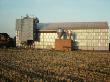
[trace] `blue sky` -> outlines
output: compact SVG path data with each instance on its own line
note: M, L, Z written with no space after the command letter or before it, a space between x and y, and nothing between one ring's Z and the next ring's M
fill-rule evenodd
M24 15L28 14L32 16L34 16L33 15L38 17L41 23L42 22L77 22L81 21L83 22L94 21L107 21L109 24L110 27L110 0L0 0L0 32L6 32L10 35L12 36L16 36L15 35L16 19L21 17L22 16L26 16Z

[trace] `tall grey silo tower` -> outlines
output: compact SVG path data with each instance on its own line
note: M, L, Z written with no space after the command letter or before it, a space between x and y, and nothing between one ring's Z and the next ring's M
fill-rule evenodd
M35 37L37 24L39 22L38 18L34 17L29 17L27 14L27 16L20 19L16 19L16 46L20 46L22 42L26 42L28 40L35 40L36 35Z

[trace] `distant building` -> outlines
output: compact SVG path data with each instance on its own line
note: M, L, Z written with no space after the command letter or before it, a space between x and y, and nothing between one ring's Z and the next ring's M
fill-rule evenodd
M56 23L39 23L39 20L37 18L27 17L23 17L25 18L17 19L16 22L16 45L18 46L22 46L22 44L21 44L23 41L32 40L34 41L34 44L35 48L48 49L55 48L55 39L58 39L57 31L59 28L64 29L64 32L62 37L60 38L63 39L69 39L68 32L71 32L71 36L70 37L73 41L73 47L74 49L89 50L109 50L109 28L107 22L72 22Z
M14 39L10 37L7 33L0 33L0 48L4 48L15 47L15 43Z

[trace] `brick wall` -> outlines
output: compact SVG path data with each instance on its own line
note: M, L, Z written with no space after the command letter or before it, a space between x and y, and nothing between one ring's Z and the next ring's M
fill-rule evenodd
M55 50L66 51L71 51L72 49L72 40L70 39L55 39Z

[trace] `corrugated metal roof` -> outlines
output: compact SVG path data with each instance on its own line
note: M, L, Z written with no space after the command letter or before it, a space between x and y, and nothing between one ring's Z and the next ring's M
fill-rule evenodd
M39 23L37 24L37 28L41 30L57 30L59 28L66 29L64 30L72 29L70 30L75 29L108 29L109 28L107 22L65 22L63 23Z

